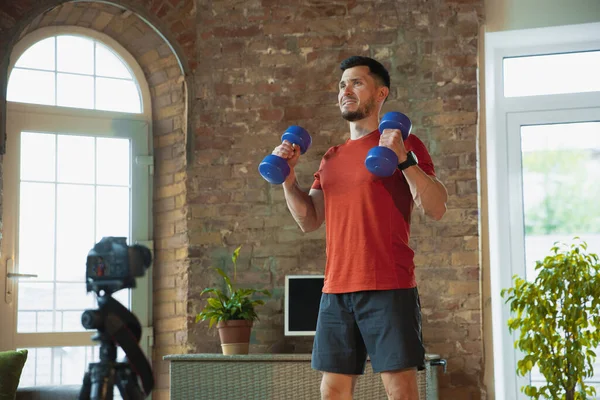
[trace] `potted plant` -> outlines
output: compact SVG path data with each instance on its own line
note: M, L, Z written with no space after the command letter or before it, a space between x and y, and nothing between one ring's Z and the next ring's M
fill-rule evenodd
M252 298L258 293L271 297L271 293L267 290L260 290L236 287L237 269L237 261L242 245L233 251L232 260L234 269L233 282L221 268L214 268L223 279L226 287L226 292L216 288L205 288L200 295L208 294L212 295L207 300L207 304L201 312L197 314L195 319L196 323L202 321L209 320L209 327L217 326L221 343L223 354L248 354L251 330L254 322L259 319L255 309L258 305L264 305L263 300Z
M514 345L524 353L524 357L518 361L517 373L523 377L536 366L547 381L540 386L527 385L521 388L522 392L534 399L586 399L595 395L595 389L584 382L584 379L593 376L593 365L596 355L594 351L600 342L600 268L597 254L587 253L587 243L582 242L569 246L562 243L555 243L550 255L536 262L537 277L531 283L517 276L513 276L514 284L512 288L502 290L501 294L510 305L510 309L515 317L508 320L509 332L521 331Z

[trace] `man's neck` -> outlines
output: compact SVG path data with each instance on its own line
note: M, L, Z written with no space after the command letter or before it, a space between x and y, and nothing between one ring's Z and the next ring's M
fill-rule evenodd
M351 139L354 140L359 139L367 135L372 132L378 128L378 115L374 115L358 121L349 122L350 128Z

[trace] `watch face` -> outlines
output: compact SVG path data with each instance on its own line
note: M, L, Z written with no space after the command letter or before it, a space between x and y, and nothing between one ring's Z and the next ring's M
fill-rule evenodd
M411 151L408 153L411 155L414 160L415 164L418 164L418 159L415 153Z

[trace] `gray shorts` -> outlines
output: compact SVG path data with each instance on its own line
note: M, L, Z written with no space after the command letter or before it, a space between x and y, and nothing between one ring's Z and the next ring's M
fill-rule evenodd
M414 368L421 370L425 368L425 351L422 338L420 301L417 288L359 292L339 294L322 293L313 347L311 364L313 369L327 372L358 375L364 373L368 353L374 372L392 371L401 369Z

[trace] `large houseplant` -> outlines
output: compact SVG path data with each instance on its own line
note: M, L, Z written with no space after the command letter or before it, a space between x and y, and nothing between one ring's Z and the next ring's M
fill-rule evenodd
M210 294L206 305L202 311L196 315L196 323L207 320L209 321L209 327L217 326L222 348L223 354L248 354L250 338L253 322L259 319L256 311L256 307L264 304L263 300L252 298L258 293L271 297L271 293L267 290L261 290L236 287L237 269L237 261L241 247L240 245L232 254L233 270L233 281L221 268L214 268L223 279L227 291L216 288L205 288L200 295Z
M531 283L517 276L513 276L514 284L512 288L502 290L501 294L506 300L514 317L508 321L510 332L519 331L519 336L514 345L524 353L524 357L518 361L517 374L524 376L537 366L546 381L543 385L538 387L527 385L521 388L522 392L534 399L564 399L568 400L585 399L595 395L595 388L584 383L584 379L593 376L593 364L596 357L595 350L600 342L600 269L597 254L587 253L587 243L581 242L568 246L562 243L556 243L551 250L551 254L536 263L537 277Z

